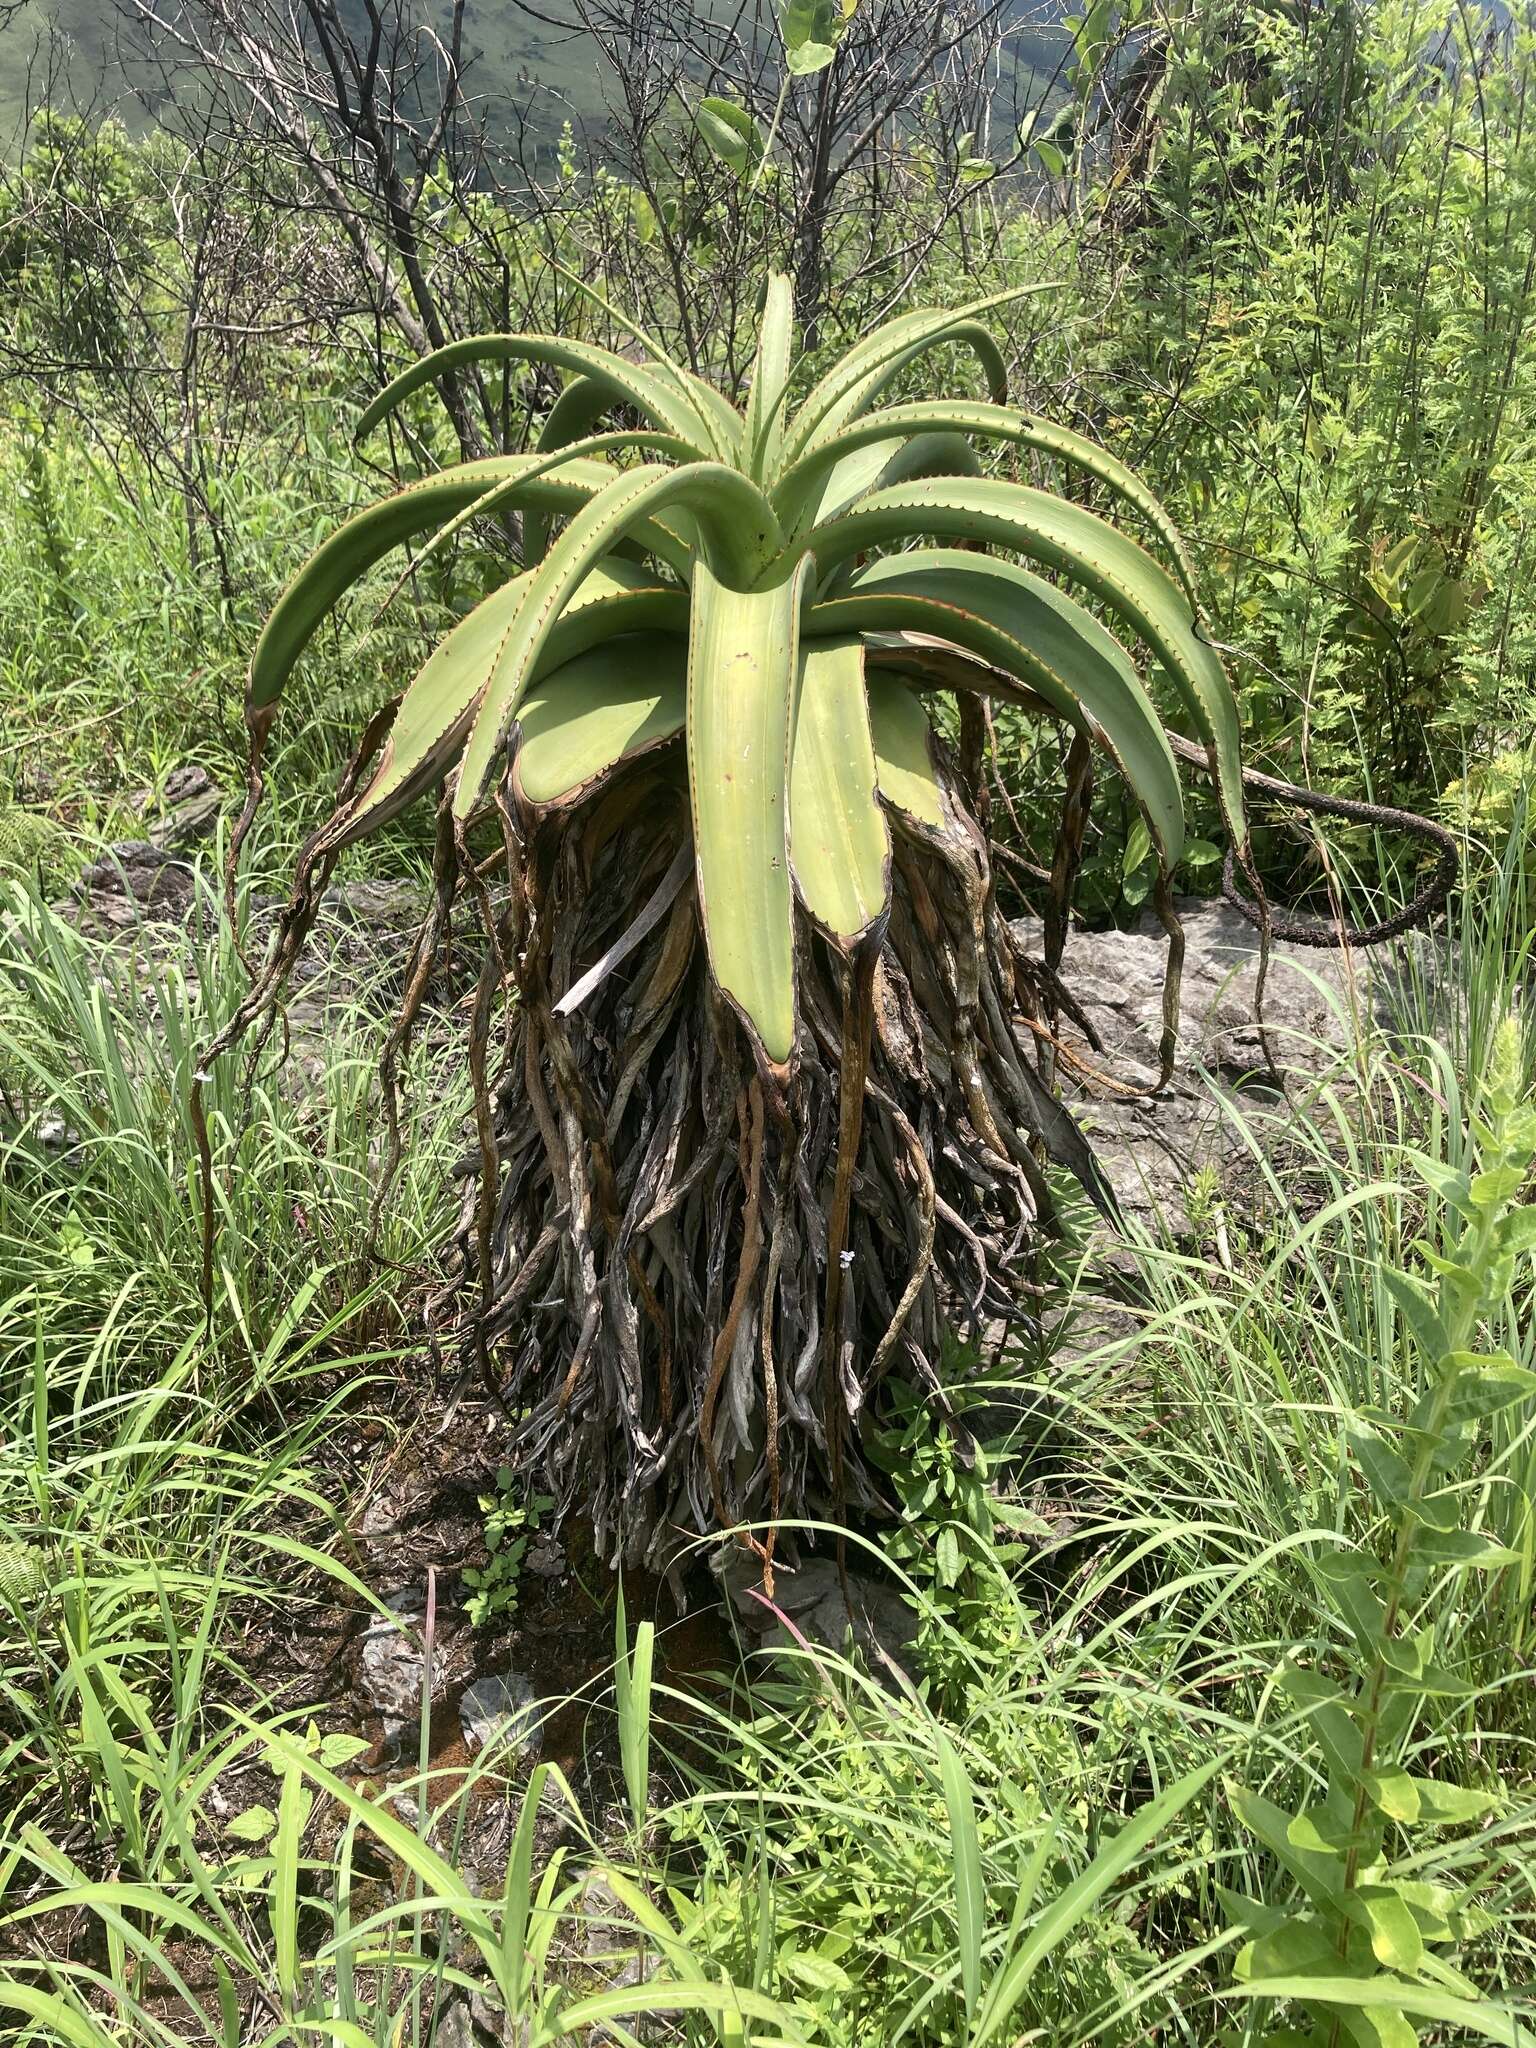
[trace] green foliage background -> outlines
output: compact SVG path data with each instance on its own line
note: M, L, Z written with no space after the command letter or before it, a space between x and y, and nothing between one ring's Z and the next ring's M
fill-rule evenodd
M1364 1781L1282 1679L1301 1667L1356 1701L1387 1655L1324 1561L1391 1558L1403 1504L1373 1491L1436 1380L1401 1287L1439 1287L1468 1212L1529 1198L1509 1135L1533 1057L1504 1024L1529 982L1536 673L1533 37L1465 18L1374 0L1361 7L1222 6L1158 21L1146 115L1116 146L1087 134L1103 72L1143 46L1087 33L1066 122L1027 174L977 169L911 295L934 304L1047 278L1059 289L1010 317L1016 400L1091 432L1143 472L1187 533L1240 693L1255 764L1328 788L1432 808L1468 830L1468 884L1454 910L1457 1004L1414 966L1357 1053L1273 1111L1212 1099L1255 1165L1243 1218L1202 1183L1192 1242L1135 1246L1141 1293L1128 1336L1061 1345L1105 1280L1084 1255L1043 1274L1045 1329L985 1369L957 1353L947 1394L909 1388L884 1453L904 1522L881 1556L915 1615L917 1684L809 1645L745 1661L701 1708L623 1642L625 1685L596 1692L591 1745L625 1781L534 1866L534 1820L561 1786L493 1753L480 1768L506 1806L505 1867L478 1895L452 1861L464 1784L416 1767L414 1825L243 1665L251 1630L366 1608L339 1469L356 1478L362 1415L389 1455L432 1373L415 1320L415 1283L447 1225L463 1088L451 1054L416 1100L382 1278L356 1281L374 1157L372 1021L336 1031L311 1097L225 1075L212 1111L236 1245L205 1317L187 1091L198 1047L245 985L227 933L100 992L101 959L40 903L190 757L237 786L244 664L272 596L359 494L349 428L379 382L371 332L309 317L310 224L279 208L241 257L273 317L197 442L196 499L181 489L173 384L121 374L148 337L178 352L185 219L258 218L255 183L209 192L165 138L45 123L0 180L0 343L36 368L0 395L0 1444L0 1995L26 2042L424 2041L472 1977L553 2039L590 1988L588 1868L607 1870L638 1967L617 2021L685 2041L1368 2043L1531 2039L1536 1877L1530 1594L1536 1581L1536 1410L1527 1396L1488 1409L1458 1444L1457 1526L1490 1562L1404 1581L1419 1662L1455 1675L1382 1738L1404 1772L1465 1794L1454 1825L1373 1808L1362 1884L1419 1912L1431 1962L1318 1881ZM528 291L523 319L611 337L546 259L641 295L654 325L676 328L676 283L633 191L567 145L554 228L492 204L437 222L455 315L467 332L501 317L466 253L487 243ZM472 555L419 577L411 606L373 619L382 575L314 660L271 778L280 792L249 880L259 896L324 812L355 729L477 587ZM887 269L864 270L857 222L837 233L821 360L871 322L953 169L912 153L879 219ZM700 306L724 307L719 254L770 225L749 171L669 184L661 151L659 197L682 221ZM1530 1264L1499 1255L1476 1273L1475 1353L1533 1366ZM1124 919L1144 895L1141 855L1110 783L1096 793L1085 908ZM1000 718L995 752L1028 851L1049 854L1032 794L1059 774L1053 737ZM1360 908L1401 900L1393 847L1330 831L1329 856ZM1275 889L1301 899L1319 876L1318 842L1274 819L1260 847ZM376 874L426 871L426 825L409 818L367 856ZM424 464L451 451L438 408L424 396L398 452ZM407 1874L377 1924L363 1880L381 1855ZM513 435L537 430L553 393L509 386ZM1310 1981L1278 2007L1253 1995L1281 1961ZM701 344L723 379L744 367L718 320ZM1378 2016L1351 2004L1350 1975L1391 1979ZM258 1826L212 1796L249 1780ZM1500 1143L1498 1187L1471 1178Z

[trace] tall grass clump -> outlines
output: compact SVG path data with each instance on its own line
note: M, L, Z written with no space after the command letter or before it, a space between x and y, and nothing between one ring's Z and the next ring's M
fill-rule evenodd
M176 1848L174 1822L145 1820L151 1789L181 1800L213 1764L212 1703L240 1683L229 1653L230 1614L297 1597L299 1580L321 1568L339 1524L312 1462L409 1340L400 1275L426 1254L438 1232L456 1114L450 1093L437 1134L423 1116L416 1165L383 1223L384 1276L358 1280L356 1250L371 1203L370 1066L336 1014L321 1076L306 1093L251 1074L221 1090L213 1118L222 1198L237 1224L211 1313L203 1302L188 1095L197 1044L237 998L241 980L231 940L208 932L102 951L22 886L9 887L0 938L0 1595L6 1644L0 1731L7 1837L14 1852L28 1825L64 1808L83 1830L68 1853L150 1883ZM130 1762L113 1761L121 1742L136 1743Z

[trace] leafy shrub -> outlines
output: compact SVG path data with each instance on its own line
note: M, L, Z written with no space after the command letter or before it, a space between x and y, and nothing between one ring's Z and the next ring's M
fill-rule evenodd
M1536 482L1520 430L1536 365L1526 347L1533 283L1526 258L1536 227L1536 189L1522 109L1529 50L1523 30L1468 45L1454 29L1426 47L1422 14L1390 0L1324 35L1279 8L1232 9L1185 23L1173 38L1171 100L1199 93L1202 120L1162 123L1142 259L1199 285L1157 301L1144 362L1151 386L1134 409L1148 432L1171 385L1188 428L1163 438L1160 480L1225 580L1215 613L1247 655L1239 675L1251 734L1274 757L1323 781L1352 776L1362 746L1376 780L1404 792L1443 782L1473 727L1529 704L1536 629L1513 553Z
M1237 1960L1238 1977L1251 1994L1298 2003L1318 2024L1357 2039L1414 2041L1416 2018L1451 2022L1494 2041L1514 2037L1502 2013L1455 1967L1456 1952L1483 1923L1472 1887L1433 1877L1436 1834L1477 1822L1501 1803L1497 1790L1463 1782L1454 1751L1427 1769L1416 1723L1424 1698L1471 1699L1474 1684L1443 1660L1436 1612L1455 1597L1458 1576L1519 1566L1522 1555L1484 1530L1475 1473L1462 1476L1484 1443L1491 1418L1536 1396L1536 1375L1504 1352L1480 1349L1480 1327L1509 1291L1516 1265L1536 1249L1536 1208L1518 1202L1536 1156L1536 1110L1524 1098L1520 1029L1511 1019L1495 1042L1473 1158L1460 1170L1420 1153L1413 1162L1446 1216L1441 1243L1421 1246L1433 1286L1408 1269L1384 1267L1381 1278L1399 1310L1420 1365L1418 1398L1399 1412L1374 1406L1344 1417L1351 1457L1379 1529L1373 1544L1326 1553L1316 1568L1341 1630L1335 1670L1289 1663L1278 1680L1316 1746L1317 1786L1300 1809L1289 1813L1252 1788L1233 1791L1235 1811L1301 1890L1301 1908L1231 1897L1228 1908L1251 1937Z

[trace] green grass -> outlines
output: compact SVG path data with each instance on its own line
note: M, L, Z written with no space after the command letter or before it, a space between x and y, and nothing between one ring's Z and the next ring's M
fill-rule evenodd
M213 1331L201 1319L186 1091L192 1046L237 985L226 944L115 1006L99 1002L84 947L20 893L11 897L1 1038L29 1132L51 1115L82 1135L65 1158L12 1136L0 1172L0 1501L9 1530L43 1565L6 1625L0 1933L17 1957L6 1994L34 2040L277 2040L296 2027L342 2041L432 2038L434 2003L473 1983L556 2040L596 2018L649 2012L678 2039L914 2043L1215 2041L1221 2023L1241 2029L1220 1889L1279 1900L1286 1884L1233 1818L1231 1783L1294 1800L1314 1770L1298 1721L1273 1684L1283 1658L1336 1646L1317 1561L1365 1527L1342 1445L1346 1410L1399 1398L1409 1366L1380 1268L1435 1222L1403 1168L1405 1146L1459 1159L1490 1034L1525 969L1524 871L1513 857L1461 914L1458 1012L1410 980L1393 1019L1282 1114L1288 1161L1269 1166L1253 1109L1225 1110L1254 1151L1257 1201L1194 1250L1143 1243L1136 1334L1081 1356L1017 1358L998 1389L1018 1418L993 1453L1004 1484L974 1556L963 1631L931 1573L908 1577L931 1698L815 1646L747 1656L722 1690L682 1689L652 1669L643 1639L594 1692L590 1740L615 1716L627 1821L582 1815L553 1863L532 1857L537 1800L574 1796L505 1775L507 1883L475 1897L452 1862L470 1788L424 1763L415 1829L243 1673L233 1618L299 1598L321 1608L365 1599L335 1534L346 1505L316 1471L329 1435L377 1398L408 1338L394 1285L351 1294L326 1249L356 1242L367 1201L364 1021L334 1044L322 1101L218 1101L224 1259ZM1496 1818L1424 1851L1421 1874L1476 1901L1461 1966L1495 1998L1531 1981L1535 1852L1528 1622L1536 1418L1515 1410L1479 1463L1482 1514L1525 1561L1451 1605L1428 1600L1439 1656L1475 1675L1469 1700L1434 1703L1415 1739L1421 1758L1502 1793ZM439 1232L448 1120L437 1141L421 1126L391 1240L403 1265ZM610 1994L585 1958L594 1910L618 1918L648 1973ZM231 1837L214 1794L253 1768L270 1789L271 1838ZM1532 1359L1528 1274L1486 1337ZM366 1876L382 1853L407 1875L387 1897ZM1044 1508L1056 1537L1016 1545ZM66 1949L56 1935L66 1893L77 1933ZM918 1524L936 1544L950 1509Z

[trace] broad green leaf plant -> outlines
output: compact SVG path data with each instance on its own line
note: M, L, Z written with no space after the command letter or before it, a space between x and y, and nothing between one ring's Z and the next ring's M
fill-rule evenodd
M937 1355L940 1294L1011 1315L1008 1261L1051 1209L1042 1152L1096 1184L1091 1154L1036 1070L1050 1024L1092 758L1121 775L1156 861L1155 903L1176 940L1169 883L1186 838L1180 776L1143 668L1153 663L1209 769L1235 850L1246 861L1238 711L1220 660L1199 625L1190 562L1168 518L1135 475L1089 440L1007 403L1004 355L984 317L1005 301L897 315L807 385L795 377L790 284L773 278L742 404L669 359L629 322L630 354L546 334L474 337L410 366L366 410L362 440L449 370L494 361L557 371L567 379L532 448L431 474L358 513L326 541L275 606L251 662L252 804L285 687L317 629L388 552L416 541L430 554L491 514L520 521L522 562L455 625L366 734L334 812L305 847L279 939L238 1028L273 1000L340 854L438 790L437 889L384 1064L391 1079L458 896L477 908L488 939L469 1048L478 1102L478 1167L459 1248L482 1365L503 1356L562 1504L593 1482L602 1539L645 1544L665 1511L694 1526L845 1499L844 1443L892 1359ZM969 754L988 697L1062 725L1072 743L1044 966L1027 960L997 910ZM1078 497L983 470L997 453L1071 478ZM927 370L953 364L987 396L911 398ZM960 757L941 739L935 693L960 704ZM493 1021L514 993L493 1076ZM1078 501L1092 494L1140 537ZM1172 1059L1176 972L1163 1048Z
M1452 1587L1461 1576L1521 1567L1523 1557L1481 1527L1487 1495L1475 1469L1493 1417L1536 1396L1536 1376L1504 1352L1480 1349L1479 1329L1507 1297L1516 1271L1536 1248L1536 1207L1519 1200L1536 1162L1536 1107L1522 1097L1520 1027L1509 1019L1496 1039L1471 1171L1415 1154L1411 1162L1448 1219L1441 1244L1420 1243L1423 1272L1388 1269L1383 1275L1420 1368L1416 1398L1401 1412L1367 1409L1346 1418L1351 1462L1374 1525L1373 1541L1329 1554L1318 1577L1337 1620L1340 1650L1332 1669L1288 1662L1280 1681L1309 1735L1317 1779L1307 1800L1290 1812L1252 1788L1232 1788L1234 1811L1297 1888L1291 1907L1226 1894L1228 1914L1250 1936L1237 1957L1237 1989L1267 2013L1283 2001L1297 2017L1262 2033L1264 2041L1346 2048L1416 2048L1419 2024L1454 2028L1458 2037L1513 2045L1529 2036L1511 2011L1485 1997L1457 1966L1457 1951L1479 1928L1478 1904L1457 1882L1445 1834L1485 1821L1500 1803L1496 1790L1466 1782L1453 1757L1426 1761L1416 1734L1426 1700L1474 1700L1469 1676L1441 1661L1434 1616L1456 1602Z

